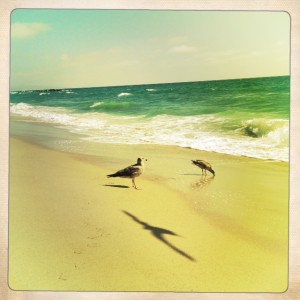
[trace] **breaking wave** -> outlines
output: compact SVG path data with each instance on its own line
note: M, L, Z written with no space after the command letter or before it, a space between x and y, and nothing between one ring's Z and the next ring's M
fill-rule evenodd
M224 125L231 121L228 117L222 117L215 115L180 116L158 115L153 117L121 115L113 115L100 110L104 108L107 110L116 108L120 109L120 105L132 105L132 103L124 102L95 102L91 105L92 111L84 113L75 113L65 108L59 107L33 106L25 103L11 104L10 109L11 114L22 116L42 122L51 123L65 128L72 132L86 135L85 139L97 142L105 143L150 144L172 145L241 156L287 161L289 156L289 120L273 119L253 119L242 121L240 127L234 130L228 128L224 131Z

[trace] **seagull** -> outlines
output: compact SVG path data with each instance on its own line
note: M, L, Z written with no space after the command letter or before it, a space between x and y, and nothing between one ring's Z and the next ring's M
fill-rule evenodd
M147 161L147 159L140 157L141 158L137 158L137 163L133 165L127 167L116 172L117 173L107 175L108 178L112 177L131 178L132 180L132 185L135 189L139 189L136 186L135 181L135 177L136 177L140 176L143 172L145 167L144 161Z
M205 173L206 176L206 170L207 170L215 176L215 172L212 168L211 164L205 161L201 160L192 160L192 163L202 169L202 175L203 173L203 169Z

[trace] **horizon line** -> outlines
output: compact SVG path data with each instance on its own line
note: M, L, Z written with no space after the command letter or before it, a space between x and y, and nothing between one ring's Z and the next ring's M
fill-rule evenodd
M148 83L134 84L114 85L95 86L75 87L65 87L57 88L59 87L43 88L30 89L16 90L10 90L9 88L9 92L31 91L38 91L55 89L59 90L70 89L75 89L94 88L98 88L119 87L133 86L154 85L161 85L170 84L191 83L203 82L216 81L224 81L235 80L256 79L262 78L283 77L287 77L291 75L289 74L285 75L279 75L267 76L249 77L237 78L217 79L206 80L186 81L165 82L155 83Z

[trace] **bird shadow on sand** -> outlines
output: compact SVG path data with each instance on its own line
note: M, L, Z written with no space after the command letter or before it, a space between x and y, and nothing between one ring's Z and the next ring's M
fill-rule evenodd
M106 184L102 186L117 188L131 188L129 186L123 185L118 185L110 184Z
M201 176L201 174L197 173L185 173L181 175L190 176Z
M164 235L168 235L179 236L175 233L167 229L152 226L147 223L140 220L138 218L126 211L121 211L128 216L134 221L139 224L142 225L144 230L149 230L152 235L153 236L174 251L184 257L191 261L196 261L193 257L188 254L175 246L165 239Z

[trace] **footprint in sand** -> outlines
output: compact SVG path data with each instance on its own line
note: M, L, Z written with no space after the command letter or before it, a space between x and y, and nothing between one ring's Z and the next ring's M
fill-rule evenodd
M91 243L87 244L87 247L92 248L98 247L98 243Z
M101 236L103 235L99 234L101 235L97 234L99 235L92 235L88 236L88 239L96 239L100 237Z
M75 263L74 264L75 271L76 270L84 269L84 267L85 263L79 265Z
M78 249L76 249L72 252L75 254L82 254L82 250Z
M61 273L59 277L58 278L58 279L66 281L64 280L68 280L67 279L63 273Z

